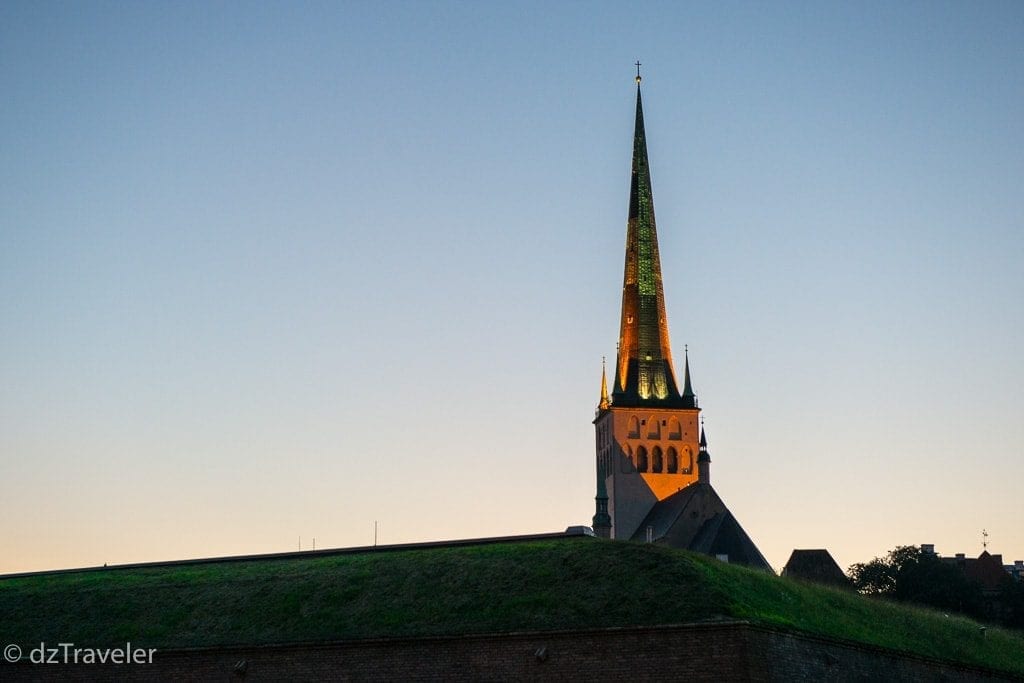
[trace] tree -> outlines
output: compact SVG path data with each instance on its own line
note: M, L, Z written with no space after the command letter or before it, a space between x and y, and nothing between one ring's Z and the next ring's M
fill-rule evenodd
M870 562L851 565L849 575L855 588L862 594L883 596L902 601L927 605L941 609L961 612L974 616L983 616L983 605L981 587L969 580L958 567L944 563L935 554L923 552L918 546L899 546L882 558L876 558Z
M920 549L914 546L900 546L889 552L884 558L876 558L867 563L858 563L851 566L847 572L856 590L862 594L875 595L895 596L897 576L901 567L911 562L916 562L922 553Z
M1000 594L1000 600L1004 608L1004 624L1013 628L1024 629L1024 580L1011 580L1004 583L1003 587Z

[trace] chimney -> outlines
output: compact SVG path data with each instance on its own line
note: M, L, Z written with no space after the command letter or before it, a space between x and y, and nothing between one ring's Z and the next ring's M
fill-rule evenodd
M963 553L956 553L955 558L958 560L965 560L965 554Z
M935 553L934 548L934 544L921 544L921 549L923 554L930 555L934 555Z

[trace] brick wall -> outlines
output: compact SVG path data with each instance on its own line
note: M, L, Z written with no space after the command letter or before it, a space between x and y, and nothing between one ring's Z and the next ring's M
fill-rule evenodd
M724 681L737 680L766 681L877 680L926 681L1000 679L998 674L846 643L770 631L738 622L557 632L356 641L330 643L158 651L150 665L115 665L0 664L0 680L212 680L263 681L293 679L486 681L493 680L609 680L652 681L669 680Z

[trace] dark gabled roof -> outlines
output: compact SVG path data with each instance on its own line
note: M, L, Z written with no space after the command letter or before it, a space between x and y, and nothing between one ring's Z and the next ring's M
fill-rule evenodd
M942 562L958 566L964 573L967 578L979 584L983 591L990 593L999 591L1005 581L1012 578L1005 570L1002 563L1002 555L992 555L985 550L978 558L954 557L941 557Z
M710 484L694 483L654 505L633 536L633 540L647 540L649 528L651 540L674 547L716 556L727 555L730 562L768 571L774 571Z
M651 509L638 528L634 535L634 540L641 540L646 538L648 528L652 528L652 540L660 540L683 514L700 492L696 486L692 484L665 499L656 503Z
M782 575L823 584L850 587L850 582L841 569L826 549L794 549L790 557L782 571Z

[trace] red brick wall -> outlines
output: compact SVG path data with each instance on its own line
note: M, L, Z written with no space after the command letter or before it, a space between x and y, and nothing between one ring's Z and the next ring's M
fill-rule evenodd
M296 679L481 681L496 680L612 680L649 681L686 679L699 681L748 680L757 681L886 680L918 681L999 679L990 672L956 667L943 663L850 644L770 631L740 623L725 623L558 632L339 642L335 643L158 651L151 665L120 666L35 664L0 664L0 680L218 680L261 681Z

